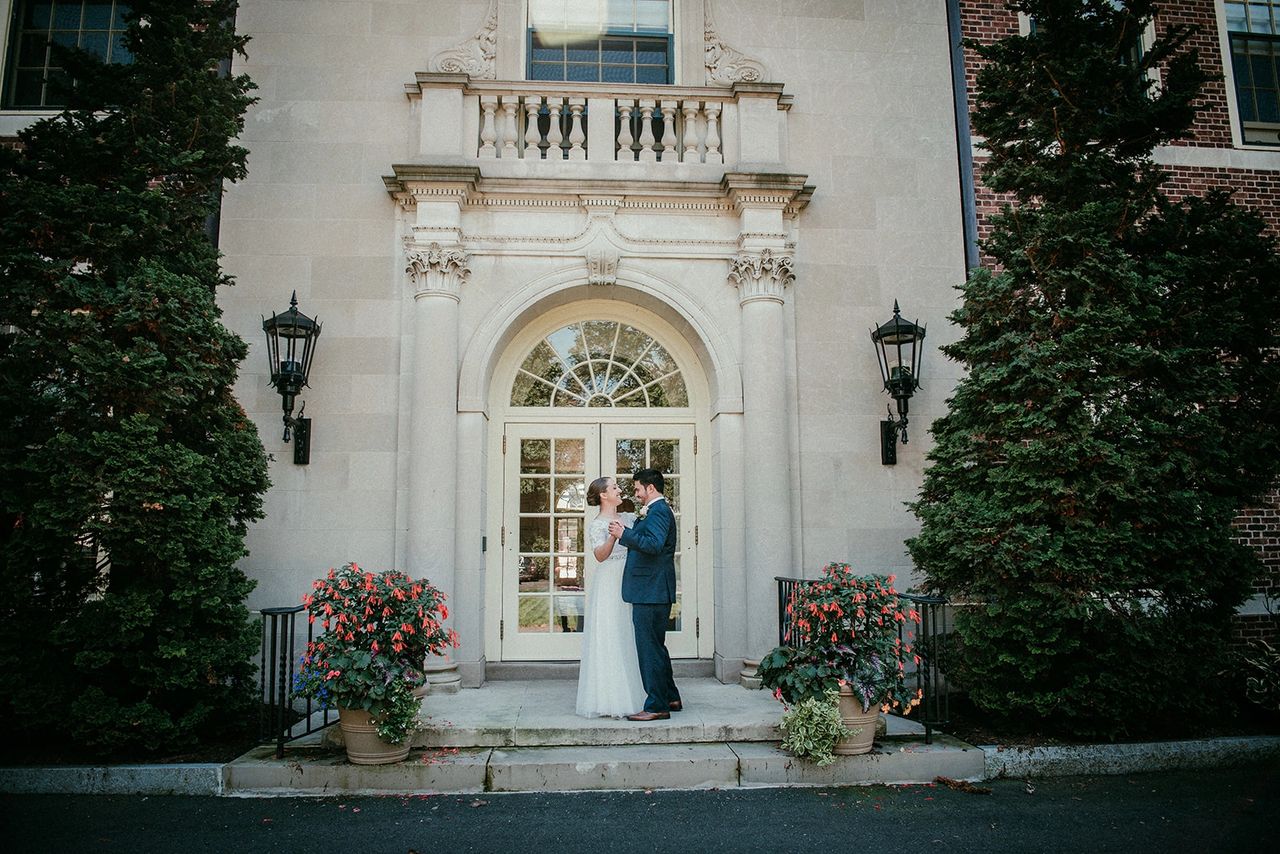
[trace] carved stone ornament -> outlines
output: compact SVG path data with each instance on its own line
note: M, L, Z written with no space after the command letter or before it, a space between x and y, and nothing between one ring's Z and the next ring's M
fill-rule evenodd
M431 72L454 73L465 73L476 79L496 79L496 67L495 63L498 21L497 4L496 0L491 0L485 20L480 29L469 39L455 47L439 52L430 60L429 68Z
M406 249L406 272L414 284L417 295L438 294L458 298L461 282L469 273L469 256L463 249L442 247L437 243L432 243L425 249Z
M593 245L586 251L586 260L588 271L588 285L616 285L619 256L618 250L609 243Z
M733 264L728 277L739 289L740 305L755 300L764 299L782 302L785 288L794 280L793 259L791 255L774 255L771 249L765 249L758 254L741 254Z
M708 84L730 86L739 82L761 82L765 75L765 67L762 63L743 54L730 46L721 38L716 29L712 11L712 0L704 0L704 50Z

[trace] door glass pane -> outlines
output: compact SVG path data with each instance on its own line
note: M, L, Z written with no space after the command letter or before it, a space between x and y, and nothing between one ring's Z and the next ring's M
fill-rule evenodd
M550 439L522 439L521 444L521 473L549 473L550 447Z
M557 593L581 593L584 589L583 558L579 556L558 556L555 562L554 585Z
M666 489L664 494L668 501L674 513L679 516L681 504L680 503L680 482L678 477L667 477L665 485Z
M520 482L520 513L551 513L550 498L550 481L546 478L521 477Z
M651 440L649 467L657 469L665 475L679 474L678 440L660 439Z
M550 558L545 556L524 556L519 559L519 592L549 592L550 586Z
M584 480L580 478L569 478L557 477L555 481L556 499L556 512L571 511L584 511L586 506L585 499L586 489Z
M550 597L546 596L529 596L521 595L519 599L519 631L523 633L534 632L549 632Z
M527 517L521 516L519 524L519 551L526 553L548 553L550 549L551 520L546 517L531 516Z
M572 473L581 474L585 473L585 440L579 439L556 439L555 444L555 472L560 473Z
M559 633L579 633L583 631L584 625L585 601L583 596L576 595L572 596L554 596L555 619L552 625L552 631Z
M620 439L615 442L615 472L621 475L628 475L636 470L645 467L646 455L646 439Z
M555 522L556 538L555 551L560 554L573 553L581 554L583 550L583 520L580 516L572 517L557 516Z

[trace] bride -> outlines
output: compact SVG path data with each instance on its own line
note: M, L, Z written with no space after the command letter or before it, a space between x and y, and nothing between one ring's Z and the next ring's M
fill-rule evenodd
M587 505L600 507L600 512L588 526L588 539L598 564L590 581L586 604L576 711L580 716L623 716L643 707L646 697L639 670L630 605L621 599L621 585L627 550L608 531L609 522L617 518L628 528L635 522L634 514L617 512L623 495L613 478L598 478L590 484L586 497Z

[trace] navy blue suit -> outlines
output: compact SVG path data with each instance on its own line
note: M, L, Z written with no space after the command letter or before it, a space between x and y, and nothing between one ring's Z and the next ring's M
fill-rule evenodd
M647 515L623 532L619 541L629 549L622 580L622 600L632 604L633 624L642 682L647 694L644 712L668 712L672 702L680 702L680 696L673 679L670 657L665 645L665 635L676 591L674 558L677 542L676 519L664 497L649 505Z

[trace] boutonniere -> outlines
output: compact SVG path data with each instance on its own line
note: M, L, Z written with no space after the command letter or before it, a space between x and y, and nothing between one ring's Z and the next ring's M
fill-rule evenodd
M648 511L648 506L642 506L637 510L636 515L638 520L644 520L647 515Z

